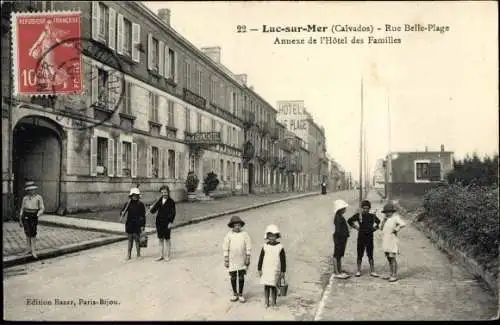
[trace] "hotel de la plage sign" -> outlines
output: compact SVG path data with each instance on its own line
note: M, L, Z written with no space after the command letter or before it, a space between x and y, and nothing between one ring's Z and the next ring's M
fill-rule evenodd
M185 137L185 141L188 143L194 144L213 145L220 144L221 142L221 133L219 132L197 132L195 133L187 133Z

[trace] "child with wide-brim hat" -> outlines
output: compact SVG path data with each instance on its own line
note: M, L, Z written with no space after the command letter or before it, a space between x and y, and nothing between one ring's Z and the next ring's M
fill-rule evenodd
M30 252L34 258L38 258L36 251L36 242L38 218L43 214L45 209L42 196L34 191L38 188L34 181L26 181L24 190L27 194L23 197L20 212L20 226L24 228L27 244L26 254Z
M397 275L397 263L396 256L400 253L399 249L398 240L397 234L406 224L398 213L396 208L392 202L388 202L384 207L382 211L385 215L385 217L381 223L381 227L383 235L382 242L382 246L390 267L390 275L382 278L387 279L391 282L394 282L398 280Z
M251 247L251 241L247 232L242 230L242 228L246 223L238 216L232 216L228 224L231 229L224 238L223 243L224 266L228 269L230 277L233 294L230 300L235 301L239 300L242 303L246 301L243 292L246 271L250 263Z

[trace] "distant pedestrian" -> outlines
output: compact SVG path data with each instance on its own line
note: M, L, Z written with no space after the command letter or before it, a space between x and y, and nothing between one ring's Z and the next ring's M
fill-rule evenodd
M245 302L243 291L246 272L250 264L251 248L251 241L247 232L242 230L245 224L246 223L237 216L232 216L227 226L233 229L228 232L224 238L223 245L224 266L228 269L233 293L230 301L236 301Z
M365 250L369 261L370 269L370 275L374 277L380 277L375 271L373 253L374 247L373 234L378 228L380 224L380 219L374 214L370 213L371 203L367 199L361 202L361 213L357 213L348 219L348 224L352 227L358 230L357 247L357 271L355 275L357 277L361 276L361 268L362 260Z
M382 220L381 227L383 234L383 240L382 245L390 267L391 276L385 276L384 279L388 279L390 282L394 282L398 280L397 275L397 266L396 255L400 253L398 243L398 239L397 234L406 224L398 213L396 213L396 209L392 203L387 203L384 207L382 213L385 213L385 218Z
M346 279L350 277L347 273L343 271L341 261L344 255L349 235L349 230L348 225L345 219L344 214L348 206L346 202L342 200L335 200L334 203L333 219L334 229L333 239L334 243L334 255L333 253L334 261L334 277L341 279Z
M27 244L26 253L28 254L31 250L31 253L34 258L38 258L36 251L36 242L38 218L43 214L45 209L42 196L36 193L36 189L39 189L32 180L25 183L25 189L26 195L23 197L20 212L20 226L24 228Z
M272 305L274 308L277 304L278 284L281 278L285 276L286 268L286 254L283 245L277 240L282 237L279 230L276 225L271 224L266 227L265 234L265 240L267 241L263 246L261 250L258 262L258 270L260 278L260 283L264 285L265 303L266 308L270 306L269 298L272 297Z
M120 221L123 221L126 217L125 225L125 229L128 236L128 251L127 260L131 260L131 254L134 240L136 244L137 258L141 257L140 252L140 238L141 232L143 232L145 228L145 215L146 211L145 206L140 200L140 190L137 188L131 188L129 196L129 200L124 206L121 212L121 216Z
M168 186L162 186L160 190L161 196L150 209L150 213L154 214L154 213L158 212L156 218L156 223L157 235L159 239L160 249L160 257L157 258L156 261L164 260L169 261L171 257L171 227L176 215L176 206L174 200L170 196L170 190ZM166 247L166 257L165 254L165 245Z

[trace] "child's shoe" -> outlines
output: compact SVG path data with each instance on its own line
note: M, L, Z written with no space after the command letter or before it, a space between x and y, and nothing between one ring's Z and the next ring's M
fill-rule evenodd
M241 294L238 298L239 302L244 303L246 300Z
M355 273L356 278L357 277L360 277L361 275L361 271L360 273L359 271Z
M230 300L230 301L234 302L238 300L240 298L236 295L233 295Z
M398 281L398 278L394 276L392 276L389 278L389 282L394 282Z

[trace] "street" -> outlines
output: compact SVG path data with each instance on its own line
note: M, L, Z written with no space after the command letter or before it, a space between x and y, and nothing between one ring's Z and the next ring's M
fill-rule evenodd
M244 229L250 234L253 246L251 263L245 283L246 303L230 302L231 293L229 277L223 265L222 243L230 216L219 218L172 230L172 260L168 262L155 262L158 252L158 243L155 235L150 236L149 247L143 250L141 259L136 260L134 248L132 261L125 261L126 241L23 266L4 269L4 316L6 320L51 320L55 321L100 320L287 320L312 320L331 273L332 229L330 222L333 200L339 198L349 201L348 215L352 215L357 205L356 193L352 191L334 193L281 203L241 213L240 217L246 222ZM441 319L440 310L430 306L440 306L448 311L445 315L452 318L487 319L495 316L498 301L450 262L420 234L409 226L406 234L401 235L402 243L408 238L400 264L401 280L395 284L366 276L367 264L363 264L364 276L347 280L334 280L331 291L325 301L323 320L358 319L393 319L394 315L384 313L390 306L397 306L397 314L406 319ZM278 308L265 310L263 290L256 272L258 255L264 240L264 229L271 222L280 228L287 257L288 296L278 298ZM356 232L352 231L344 262L345 270L355 272L355 244ZM387 272L378 236L375 242L376 265L380 273ZM454 272L454 276L442 277L446 272ZM425 246L425 253L421 253L421 246ZM408 289L416 294L408 296ZM438 285L440 294L434 294Z

